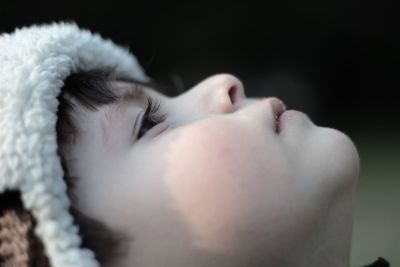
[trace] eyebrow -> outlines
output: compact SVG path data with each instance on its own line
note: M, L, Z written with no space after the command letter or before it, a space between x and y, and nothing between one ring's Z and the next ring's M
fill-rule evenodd
M133 101L142 99L145 93L144 92L143 86L138 84L131 84L122 87L127 89L122 95L118 96L117 97L116 102L121 101Z

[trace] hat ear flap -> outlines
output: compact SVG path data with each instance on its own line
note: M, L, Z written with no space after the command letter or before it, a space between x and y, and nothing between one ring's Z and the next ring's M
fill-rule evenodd
M0 194L0 266L38 267L50 267L49 260L45 254L43 244L39 238L34 234L34 230L36 223L35 219L29 211L25 209L21 200L21 195L19 191L7 191Z

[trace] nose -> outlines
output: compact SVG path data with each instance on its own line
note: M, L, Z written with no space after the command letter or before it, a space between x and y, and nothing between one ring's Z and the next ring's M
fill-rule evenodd
M232 112L237 109L241 101L246 98L242 82L236 77L230 74L219 74L211 77L205 80L198 85L193 90L197 90L203 99L206 108L209 112L214 113L228 113Z
M210 77L197 84L189 90L173 99L172 104L173 107L179 107L179 114L184 114L184 120L199 119L211 113L218 114L229 113L234 112L239 115L246 117L250 117L257 120L270 122L269 123L273 129L276 125L275 124L277 118L286 108L282 101L276 97L254 98L247 98L244 89L242 82L236 77L230 74L219 74Z

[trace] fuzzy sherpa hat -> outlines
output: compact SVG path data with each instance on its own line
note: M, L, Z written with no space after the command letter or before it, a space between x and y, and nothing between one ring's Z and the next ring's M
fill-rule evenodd
M149 81L137 60L127 49L116 45L112 42L88 31L80 29L73 23L52 23L54 24L38 25L18 29L13 33L0 35L0 196L9 190L16 190L20 192L23 205L33 216L36 222L34 233L42 242L51 267L98 267L93 252L80 248L81 242L77 227L73 222L72 215L68 212L70 201L67 195L61 164L57 151L56 128L58 102L57 98L63 85L63 81L72 73L102 67L115 67L116 74L140 81ZM0 247L6 242L1 242L1 237L6 229L4 225L0 232ZM0 259L1 266L4 259Z

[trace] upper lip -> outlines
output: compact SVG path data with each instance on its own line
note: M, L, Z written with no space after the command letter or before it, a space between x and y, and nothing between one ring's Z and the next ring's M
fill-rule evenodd
M279 99L275 97L274 97L269 101L271 101L272 111L273 109L273 114L276 119L286 110L286 107L284 103Z
M284 103L279 99L275 97L272 97L270 101L273 113L275 124L275 132L279 133L280 132L279 121L279 117L286 109L286 107Z

